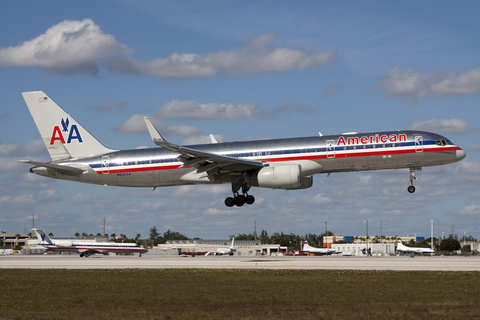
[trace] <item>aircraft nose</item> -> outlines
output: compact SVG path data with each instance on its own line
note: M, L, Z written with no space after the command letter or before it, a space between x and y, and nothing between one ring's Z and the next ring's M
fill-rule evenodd
M466 152L464 150L460 149L461 150L456 150L456 157L457 161L459 161L465 158L466 156Z

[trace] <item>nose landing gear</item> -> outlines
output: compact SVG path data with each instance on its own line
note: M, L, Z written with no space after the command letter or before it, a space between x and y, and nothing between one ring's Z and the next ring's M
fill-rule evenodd
M416 171L421 171L421 167L416 167L418 168L413 167L415 168L410 168L410 184L407 189L409 193L413 193L415 192L415 188L412 183L417 181L416 175L415 177Z

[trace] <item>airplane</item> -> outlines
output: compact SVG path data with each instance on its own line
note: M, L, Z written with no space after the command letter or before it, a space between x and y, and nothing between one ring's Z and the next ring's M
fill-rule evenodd
M52 160L48 162L24 160L18 162L34 165L29 172L51 178L109 186L138 187L150 187L154 190L158 187L203 184L230 184L233 196L225 198L224 205L231 207L254 203L255 197L247 193L253 187L289 190L298 190L313 187L313 175L322 173L328 176L332 173L392 169L410 169L408 192L415 193L416 172L425 167L442 165L456 162L465 158L467 153L444 136L429 132L414 130L405 130L367 133L349 132L337 135L292 138L220 143L211 137L212 144L182 146L171 143L163 138L148 117L143 117L154 144L161 147L131 150L119 150L107 148L41 90L21 93L28 107Z
M399 240L397 246L396 251L404 252L405 253L417 253L422 254L426 253L430 254L434 253L434 250L428 248L412 247L408 247L404 245L403 244L401 240Z
M329 248L321 248L311 247L306 240L304 243L303 250L304 252L313 253L317 253L329 255L334 254L338 254L342 252L335 249Z
M35 229L31 229L36 233L37 239L41 241L39 244L51 251L64 252L76 252L80 253L80 257L88 257L91 255L99 253L102 254L107 254L108 252L123 253L139 253L140 258L143 252L144 253L148 252L148 250L134 243L123 243L101 242L87 242L83 241L61 240L50 239L42 229Z
M236 251L236 250L234 247L234 237L232 237L232 242L230 247L225 247L217 248L215 252L212 253L215 255L234 255ZM204 255L207 256L213 252L208 252Z

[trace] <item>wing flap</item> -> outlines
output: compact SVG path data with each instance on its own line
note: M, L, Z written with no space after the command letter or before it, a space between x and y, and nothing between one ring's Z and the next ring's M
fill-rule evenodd
M211 173L219 171L214 169L220 168L224 171L230 171L237 172L261 168L264 166L261 161L251 160L226 156L208 152L201 151L186 147L179 146L166 141L161 135L148 117L144 117L145 122L153 142L157 145L181 155L177 158L183 163L182 167L192 166L197 168L197 173L207 172L210 177Z

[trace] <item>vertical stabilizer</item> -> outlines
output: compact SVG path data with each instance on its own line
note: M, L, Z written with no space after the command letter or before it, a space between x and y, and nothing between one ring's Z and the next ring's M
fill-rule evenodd
M45 233L42 229L32 229L36 234L38 241L39 239L42 243L45 242L49 244L53 244L53 243L49 237Z
M308 249L311 249L312 247L311 248L306 240L304 243L303 249L304 251Z
M53 161L58 161L82 158L104 154L117 150L107 148L85 129L72 117L61 108L42 91L34 91L32 92L23 92L22 94L25 101L34 120L42 138Z

